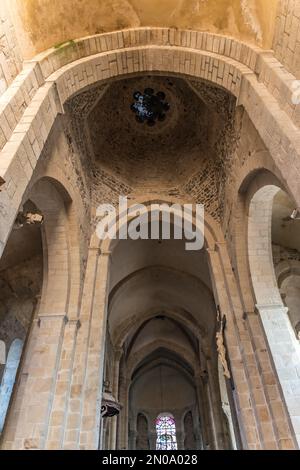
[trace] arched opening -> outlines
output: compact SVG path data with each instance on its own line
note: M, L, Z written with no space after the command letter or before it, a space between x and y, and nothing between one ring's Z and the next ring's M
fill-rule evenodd
M26 391L27 376L43 363L43 356L48 357L50 344L54 349L59 341L60 330L55 323L58 317L61 324L67 312L70 296L70 266L68 253L70 240L67 234L67 212L70 201L59 182L50 178L42 178L30 187L24 197L25 202L21 206L12 231L0 262L0 338L4 340L8 348L17 336L21 342L19 352L23 357L19 368L14 371L14 378L19 377L16 383L12 380L12 372L8 376L4 367L0 365L0 372L4 382L3 390L8 389L7 383L9 379L9 391L15 405L11 408L6 402L2 409L5 426L3 435L16 432L19 414L14 412L24 401L33 407L38 406L32 393ZM55 379L52 368L49 372L49 377L45 371L42 378L33 378L33 387L39 390L40 401L38 411L42 416L48 412L48 407L51 402L50 385ZM28 428L35 429L35 415L30 415L26 420ZM6 391L3 399L7 401L9 393ZM76 252L74 252L73 265L76 261ZM51 311L55 312L53 317Z
M63 172L74 166L76 177L69 180L86 202L84 207L93 224L97 206L105 197L114 205L120 192L133 195L136 190L148 195L161 191L160 196L206 202L209 213L219 224L226 208L229 219L231 208L224 197L224 184L233 188L235 170L248 167L257 155L248 148L249 138L240 145L242 155L231 151L239 137L234 133L235 98L242 104L273 157L272 164L290 185L290 191L298 194L297 180L291 169L298 156L298 141L291 122L298 119L293 106L282 106L287 90L276 63L257 48L252 48L230 38L194 31L152 28L87 37L78 43L71 42L43 54L30 64L33 69L21 75L10 98L18 101L37 71L38 80L24 104L28 109L23 116L23 108L6 130L1 145L12 137L13 144L7 146L1 168L1 253L26 188L41 169L47 172L51 166L46 140L57 114L63 114L71 100L77 115L76 128L83 128L95 139L83 135L77 140L82 166L73 151L60 153ZM107 356L105 384L122 404L120 417L107 422L104 447L128 448L135 442L136 418L130 396L134 384L151 371L164 367L176 372L196 389L194 434L200 422L203 448L229 448L223 401L230 404L218 379L218 365L215 338L217 313L229 317L227 336L236 381L226 382L229 393L237 386L242 419L245 424L245 440L251 449L267 446L293 446L288 428L282 440L274 433L268 441L269 429L286 412L281 408L271 417L268 406L259 406L260 396L251 390L251 385L258 384L257 373L252 381L251 371L265 372L264 359L259 363L235 281L223 236L212 237L208 255L215 263L195 257L192 270L176 246L166 258L164 249L158 255L151 246L140 251L140 260L128 270L114 259L109 272L118 281L98 294L96 279L103 288L108 252L92 245L86 276L82 310L72 295L82 280L78 264L77 277L70 276L69 267L73 258L64 224L64 211L57 213L57 193L39 190L38 196L46 209L49 225L46 235L48 253L41 307L33 349L45 359L49 370L55 370L56 379L47 374L49 400L41 400L47 408L36 413L36 422L26 423L26 438L36 432L37 440L18 440L11 431L6 446L65 446L95 447L99 441L97 417L100 400L99 383L102 378L102 345L106 342ZM127 83L149 81L154 86L177 88L171 105L177 125L162 138L152 120L141 138L124 126L123 139L111 155L103 145L102 135L113 146L120 136L118 125L127 114L122 112L109 129L98 125L102 118L105 125L120 107L113 105L113 112L96 105L104 82L109 81L107 101L115 104L112 95L129 96L120 79ZM297 290L294 277L297 271L292 270L288 280L283 280L281 296L291 318ZM69 331L81 329L79 342L65 348L64 322L69 322L70 298L74 303ZM29 384L22 405L22 415L27 415L32 404ZM167 326L153 341L157 316L163 317ZM191 428L188 404L183 423L174 415L180 429ZM42 379L34 375L34 353L28 369L29 383ZM138 152L128 151L127 138L136 143ZM259 298L258 309L270 310L270 305ZM56 414L63 395L66 408L64 413ZM44 340L52 346L46 355L41 346ZM57 120L68 126L68 112ZM286 125L281 125L284 112L289 114ZM176 330L177 344L172 341L171 329ZM227 356L222 350L223 376ZM82 176L86 169L88 183L85 188ZM68 146L72 144L71 132L67 129ZM170 121L160 115L162 125ZM108 310L108 328L106 332L106 310ZM260 393L266 385L259 381ZM297 384L289 382L288 387L297 388ZM44 416L44 426L37 427ZM51 337L54 324L59 325ZM66 375L71 383L62 382ZM12 101L6 107L16 108ZM182 130L181 146L177 145ZM294 164L297 176L300 169ZM180 442L188 442L181 435ZM96 310L102 314L96 319ZM287 372L295 377L294 370ZM297 335L297 325L292 324Z
M3 431L11 401L24 345L28 337L34 316L39 305L42 290L43 270L43 250L42 246L43 228L43 215L30 199L23 206L17 217L12 231L0 262L0 338L4 343L8 353L7 358L0 367L0 375L1 389L0 396L1 418L1 432Z
M137 434L132 433L134 418L132 419L136 414L142 412L149 417L150 426L149 431L149 437L151 449L154 450L160 445L162 450L173 450L176 443L176 448L184 449L185 432L183 423L185 414L187 409L192 408L195 416L196 429L197 437L194 449L201 449L201 427L199 419L199 409L197 401L197 391L192 371L188 365L179 355L161 347L157 349L154 348L162 343L157 338L156 345L151 346L152 352L138 365L132 376L129 394L129 433L130 447L135 449L135 444L134 439L140 441L139 430L137 428ZM171 413L174 422L178 423L170 441L169 436L163 436L163 428L168 424L162 420L159 424L161 425L159 433L157 427L158 423L157 419L166 415L166 408ZM174 397L174 389L178 390ZM158 437L161 437L159 444L158 443Z
M281 189L274 198L272 213L272 249L275 272L277 282L284 305L288 308L288 317L297 339L300 340L300 245L300 212L295 207L289 196Z
M106 338L106 358L110 365L110 390L121 405L120 414L105 425L105 432L110 435L108 448L135 449L146 441L140 434L142 428L140 415L147 416L148 424L148 436L150 449L155 449L157 441L156 419L167 411L173 416L176 422L176 444L179 449L184 449L185 445L199 449L230 449L232 445L229 437L227 419L222 410L218 373L218 354L215 337L218 314L211 282L206 250L186 251L185 246L186 240L175 240L171 236L171 240L121 240L113 242L109 275L108 318ZM102 437L102 446L107 442L107 436ZM189 411L193 418L191 423Z
M252 284L256 301L256 308L261 318L280 383L283 395L297 440L300 442L299 425L300 412L294 404L300 400L300 380L297 371L300 365L300 346L296 336L297 332L298 313L297 306L299 301L298 294L298 276L291 275L292 271L292 266L299 256L299 244L300 228L297 209L288 194L275 184L261 184L260 189L256 190L250 201L248 227L248 246L249 262Z

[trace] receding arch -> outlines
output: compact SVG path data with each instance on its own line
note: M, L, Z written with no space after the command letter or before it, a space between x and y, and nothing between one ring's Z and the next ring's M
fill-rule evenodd
M157 437L156 428L157 417L172 413L177 423L176 436L178 439L178 449L184 449L184 433L183 418L188 408L196 402L195 389L192 370L179 353L162 348L158 345L157 349L152 351L144 351L144 357L137 366L132 376L132 381L130 385L130 416L134 417L139 412L143 413L147 416L150 423L149 430L151 449L155 450ZM171 400L172 383L177 380L177 387L182 389L179 402L175 399ZM148 384L148 390L152 390L153 386L156 391L155 395L151 391L148 395L144 385L145 379ZM195 404L195 411L197 417L198 415L197 406ZM144 398L139 395L144 390ZM197 432L200 433L199 420L198 425ZM152 377L151 383L147 381L149 377ZM197 447L201 439L197 439ZM132 425L130 420L130 430Z
M278 157L283 151L287 158L294 153L297 154L296 135L285 135L281 142L282 146L288 146L278 151L278 146L263 124L272 120L275 133L281 136L283 132L275 116L276 111L290 119L278 105L275 111L274 98L264 97L262 91L268 92L264 84L257 81L255 62L259 56L257 49L249 49L249 55L245 57L241 52L245 46L234 49L232 58L228 58L232 52L226 52L220 42L218 36L213 36L213 48L207 47L201 40L199 49L191 48L191 41L185 39L191 34L187 31L171 47L165 43L164 36L160 34L151 38L144 29L138 37L142 42L146 40L147 45L135 47L124 48L124 37L120 49L113 46L112 37L119 38L118 33L106 36L111 38L103 51L100 41L88 38L84 39L96 55L89 56L84 52L83 57L77 61L70 63L70 59L63 54L59 60L54 51L48 52L40 57L42 70L46 79L46 84L41 87L36 94L41 96L40 107L34 119L41 117L45 111L47 101L45 93L52 103L56 103L51 110L51 117L46 132L47 136L58 113L62 111L61 106L68 98L88 86L99 81L106 81L118 76L155 71L205 79L224 87L228 91L234 94L245 107L252 122L257 122L257 128L272 156L276 165L289 183L290 190L296 200L300 201L299 187L293 182L287 169L289 165L283 164ZM4 234L1 241L5 245L8 234ZM271 106L265 106L265 99L270 99ZM2 174L5 181L9 166ZM76 80L75 76L82 76L84 80ZM59 103L56 97L56 89L59 94ZM241 85L243 81L245 85L241 93ZM29 181L24 181L24 190ZM216 73L212 73L211 69L216 69ZM231 46L233 40L228 38ZM239 44L234 40L235 47ZM155 45L156 38L159 45ZM222 73L217 72L219 67ZM8 224L12 223L13 216ZM92 48L89 42L93 43Z
M78 89L83 90L91 83L109 80L115 77L130 74L141 73L142 67L139 67L139 59L143 62L147 72L151 60L155 72L160 73L160 70L171 70L171 65L167 66L167 55L169 63L177 62L170 74L179 74L183 76L201 76L201 72L197 74L197 68L205 65L203 73L209 81L216 81L222 87L222 81L218 73L223 68L230 82L233 75L234 78L231 84L235 91L240 103L246 103L253 112L252 116L253 122L257 121L261 133L272 148L272 153L277 158L276 163L282 164L280 156L282 155L278 142L289 145L289 140L285 138L287 133L278 135L279 126L275 124L285 116L280 110L275 103L271 102L272 106L268 106L269 102L265 86L256 79L261 76L257 66L262 58L254 54L253 50L247 49L247 54L243 44L243 51L234 43L234 48L239 50L234 52L229 63L224 57L226 56L225 49L222 54L215 41L214 47L206 53L193 53L197 49L208 49L197 44L198 36L188 33L188 39L183 34L182 41L173 48L161 38L161 44L154 47L141 48L136 36L137 45L129 45L128 57L125 53L115 55L113 51L117 43L110 43L111 36L106 37L109 41L101 52L101 57L94 57L83 62L68 66L62 71L59 67L66 64L70 59L59 58L59 54L44 54L37 66L47 80L38 92L28 113L33 115L34 108L40 107L34 118L34 126L26 113L26 122L21 122L22 130L18 127L16 133L21 134L22 142L23 158L25 142L28 144L27 135L23 134L24 128L36 132L36 123L45 119L46 128L42 128L42 134L38 139L36 155L30 155L32 159L32 168L27 169L26 178L23 177L22 168L20 168L21 154L17 153L17 145L9 146L9 150L13 147L15 159L7 152L7 160L11 165L5 174L8 178L12 175L20 179L20 186L12 203L8 199L4 201L8 209L12 208L12 211L8 210L7 224L3 224L5 233L6 227L10 225L10 216L19 204L20 200L20 195L30 178L31 173L48 132L58 113L63 112L63 98L63 89L68 75L75 83L74 90L78 84ZM113 249L113 246L106 247L97 243L94 258L90 257L92 266L88 274L88 281L93 285L91 298L86 303L84 310L84 320L89 315L88 333L82 342L86 345L87 359L83 358L84 368L81 397L84 395L84 402L80 412L82 417L86 409L92 410L89 418L92 422L93 416L97 416L98 406L101 401L101 389L94 376L102 378L101 371L101 364L94 375L96 358L100 363L102 339L105 334L106 317L107 283L109 249ZM242 330L243 326L241 318L243 313L235 287L233 274L227 258L227 251L224 238L221 233L220 238L214 231L209 229L209 241L205 246L210 250L209 255L213 260L212 264L217 282L220 286L218 300L222 305L221 310L228 313L230 320L228 330L228 336L235 348L233 358L236 359L237 371L240 371L240 364L245 357L240 358L240 352L243 348L236 339ZM70 289L65 300L60 297L59 314L66 320L64 315L69 309L71 302L71 290L74 279L69 273L68 282ZM97 439L98 424L93 431L95 436L91 436L92 430L89 430L89 442ZM247 373L243 372L243 389L247 388ZM87 435L83 435L76 440L83 445ZM96 403L95 410L90 406L85 407L88 401ZM291 145L291 157L288 152L288 158L295 158L296 153L293 152L293 145ZM239 64L235 63L247 61L246 67L242 70ZM64 243L70 247L68 236L64 235ZM72 82L69 90L65 89L66 95L70 92L73 97ZM46 114L51 107L51 119L47 120ZM90 48L89 52L93 51L96 56L99 51L95 45L94 50ZM210 77L210 71L206 69L206 62L212 70L213 77ZM129 70L124 70L124 75L120 72L124 65ZM297 195L298 188L294 185L293 192ZM84 43L89 48L91 44L87 39ZM264 117L268 125L267 129L263 125ZM117 41L123 36L113 35ZM98 44L102 42L103 37L97 38ZM95 76L91 77L88 72L95 72ZM295 136L293 132L291 142L293 144ZM288 181L289 171L284 174ZM229 289L234 293L230 299ZM80 362L83 354L78 353ZM94 267L95 278L91 273ZM120 59L124 59L124 64L120 63ZM77 54L81 47L76 47ZM81 59L80 52L76 58ZM151 44L151 33L148 37ZM89 252L93 253L94 245ZM252 353L251 345L247 344ZM274 143L270 139L270 134L272 140L274 135ZM46 307L44 313L48 314ZM116 370L113 375L118 375ZM66 415L62 420L67 420ZM257 71L257 75L251 72ZM77 376L73 381L77 382ZM97 395L95 401L93 395ZM218 59L221 54L222 60ZM226 261L222 260L223 255ZM186 42L185 46L181 42ZM96 292L99 287L100 292ZM254 408L253 417L256 410Z
M42 300L39 313L48 313L52 310L63 313L67 311L70 292L70 267L69 246L66 211L65 203L70 204L70 198L67 192L58 181L48 178L42 178L34 184L30 191L30 198L40 210L43 214L44 218L43 230L44 264L44 280ZM59 272L57 268L59 265Z
M170 341L154 340L153 342L140 349L128 362L128 373L131 377L134 372L147 357L161 349L166 352L169 352L175 357L183 359L188 366L194 371L197 367L196 357L184 348Z
M220 225L206 212L203 222L204 224L204 236L207 247L213 248L217 240L220 242L224 241L224 237ZM144 205L146 209L145 213L150 214L152 210L151 207L152 204L165 204L169 205L176 204L187 204L189 201L178 199L172 199L159 195L146 199L142 196L136 197L133 195L130 201L129 208L136 204L140 204ZM92 237L91 245L95 247L101 247L102 252L106 253L112 251L118 242L118 239L112 240L107 238L104 240L99 240L96 233ZM128 224L127 214L120 219L118 218L115 225L115 231L118 237L119 231ZM192 223L194 229L196 225L195 212L187 217ZM190 201L191 204L194 204L194 201ZM162 209L163 213L165 210L163 207ZM114 227L113 223L110 227Z

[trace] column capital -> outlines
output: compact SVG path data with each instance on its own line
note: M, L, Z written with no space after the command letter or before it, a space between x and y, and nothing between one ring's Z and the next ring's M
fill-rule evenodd
M215 244L216 248L223 247L227 247L227 241L223 240L225 241L216 241Z
M89 252L96 252L97 254L101 254L101 250L100 247L90 246L88 249Z
M104 250L100 249L99 252L100 256L110 256L112 253L112 251L108 250Z
M69 318L69 322L68 320L69 325L74 326L75 326L77 330L78 329L81 327L81 321L76 317L77 318L72 317L74 318Z
M263 311L276 311L280 310L286 313L288 313L289 310L288 307L287 307L282 304L276 303L278 304L256 304L256 306L255 307L258 312Z
M119 348L118 348L114 350L115 359L118 361L119 361L123 353L123 350Z
M54 313L39 313L36 318L35 321L40 321L44 319L59 319L63 320L67 323L69 320L69 319L66 313L52 312Z

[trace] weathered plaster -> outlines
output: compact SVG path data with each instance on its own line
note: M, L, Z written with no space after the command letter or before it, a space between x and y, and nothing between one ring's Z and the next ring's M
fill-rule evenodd
M273 37L276 11L278 0L163 0L99 0L28 0L12 0L12 4L15 14L15 20L25 32L23 44L24 53L26 57L69 40L88 35L131 27L146 26L160 26L200 30L231 35L237 38L261 45L267 48L271 46Z

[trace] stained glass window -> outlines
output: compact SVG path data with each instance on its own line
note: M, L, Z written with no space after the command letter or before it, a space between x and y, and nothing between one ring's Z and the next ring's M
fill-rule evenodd
M166 97L165 93L161 91L155 94L154 90L151 88L146 88L143 94L137 90L133 95L134 101L131 106L131 110L135 113L137 122L142 123L146 122L150 127L155 125L157 121L164 121L166 117L166 113L169 111L170 107L169 103L166 101Z
M157 435L156 450L177 450L176 427L175 421L173 417L169 415L160 415L156 421L156 431Z

